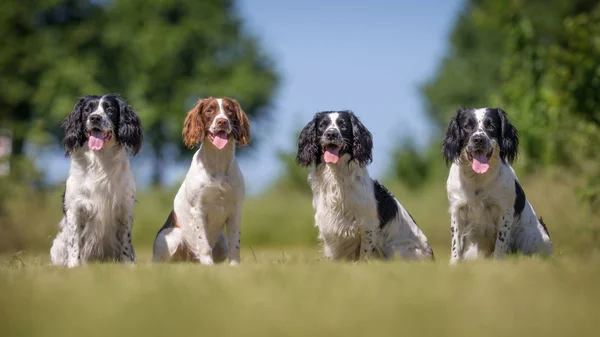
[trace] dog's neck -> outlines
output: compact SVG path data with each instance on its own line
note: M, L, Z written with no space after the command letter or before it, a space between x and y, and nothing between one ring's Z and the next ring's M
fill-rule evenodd
M322 163L317 166L310 177L310 181L313 192L328 196L328 199L332 200L343 201L346 195L356 190L364 190L364 186L370 179L367 168L359 166L355 161L351 161L349 155L342 156L337 164L330 164Z
M204 168L210 173L227 173L232 166L235 160L235 140L231 138L224 148L219 150L208 140L203 141L197 153L197 160L201 161Z
M115 142L111 141L98 151L94 151L88 148L86 144L82 147L74 151L71 155L71 174L87 176L96 181L98 185L106 184L119 183L123 172L129 171L129 159L128 161L126 150Z

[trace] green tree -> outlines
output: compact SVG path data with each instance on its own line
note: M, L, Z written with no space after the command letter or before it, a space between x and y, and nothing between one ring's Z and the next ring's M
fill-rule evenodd
M131 0L96 1L70 0L24 0L20 1L5 1L0 4L0 36L3 46L0 56L0 75L3 85L0 91L0 122L14 133L14 161L22 156L25 142L51 142L61 139L60 122L71 110L78 96L114 92L122 94L140 115L145 128L146 147L155 158L153 179L155 183L161 182L162 160L166 147L181 150L181 126L186 113L199 97L214 95L235 97L254 120L266 115L278 81L278 76L271 58L266 55L256 37L246 31L232 1L222 0L191 1L181 0L159 0L153 1Z
M86 1L22 0L24 1L3 1L0 5L0 40L2 44L0 55L0 76L2 83L0 94L0 124L13 132L13 154L11 158L11 167L18 168L22 159L26 140L40 142L49 141L48 131L57 132L58 128L54 127L71 109L77 96L84 92L94 92L101 89L95 80L94 55L93 50L97 48L93 45L99 36L95 28L95 18L101 9L97 4ZM19 173L18 169L11 171Z
M203 1L169 0L152 1L138 0L125 0L112 2L103 14L103 19L109 23L102 36L108 56L101 68L109 70L100 75L100 80L113 90L121 92L134 104L145 126L147 142L155 159L153 181L160 183L163 157L167 145L175 143L182 149L181 130L185 115L199 97L212 96L230 96L236 98L249 116L257 118L265 115L278 81L278 77L271 59L262 50L257 39L246 31L232 1L217 0Z

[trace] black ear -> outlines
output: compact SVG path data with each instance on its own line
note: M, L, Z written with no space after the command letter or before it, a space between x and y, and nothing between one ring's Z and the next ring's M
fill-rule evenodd
M442 142L442 154L447 165L449 165L455 161L460 155L462 148L460 133L459 119L462 109L458 109L455 114L451 119L448 127L446 131L445 137Z
M502 123L501 128L501 139L499 140L500 152L500 156L503 161L507 161L512 164L516 158L518 153L518 149L519 139L518 132L514 126L509 121L506 113L501 109L497 107L498 116L499 114Z
M80 98L67 118L63 121L62 126L65 130L65 134L63 140L63 144L67 155L71 155L76 149L84 145L86 140L85 129L85 125L83 119L83 110L86 97Z
M352 155L353 159L357 161L360 166L365 166L372 162L372 150L373 146L372 135L370 132L360 121L353 113L350 113L350 118L352 125L353 136L354 140L353 145L353 151Z
M313 119L304 127L299 136L297 143L298 151L297 149L296 163L301 166L309 166L316 162L318 158L319 154L319 148L317 142L316 126L318 117L316 114Z
M117 140L121 145L125 146L130 153L135 156L141 148L143 138L141 121L131 106L128 105L123 99L119 98L120 114L117 135Z

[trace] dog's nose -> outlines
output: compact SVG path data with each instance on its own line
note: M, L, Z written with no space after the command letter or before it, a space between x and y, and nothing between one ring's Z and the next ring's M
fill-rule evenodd
M92 114L94 115L90 115L89 118L90 122L95 123L99 123L101 120L101 116L96 114Z
M228 125L228 120L224 118L220 118L215 121L217 127L227 127Z
M330 141L335 140L337 137L337 132L334 130L327 130L325 133L325 138Z
M484 136L480 134L476 135L475 134L472 138L473 143L476 145L483 145L483 144L485 140Z

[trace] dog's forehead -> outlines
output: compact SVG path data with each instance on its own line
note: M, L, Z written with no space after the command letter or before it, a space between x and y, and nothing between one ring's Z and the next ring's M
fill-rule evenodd
M114 107L119 107L119 103L120 104L119 100L116 96L112 95L105 95L100 98L99 103L103 108Z

